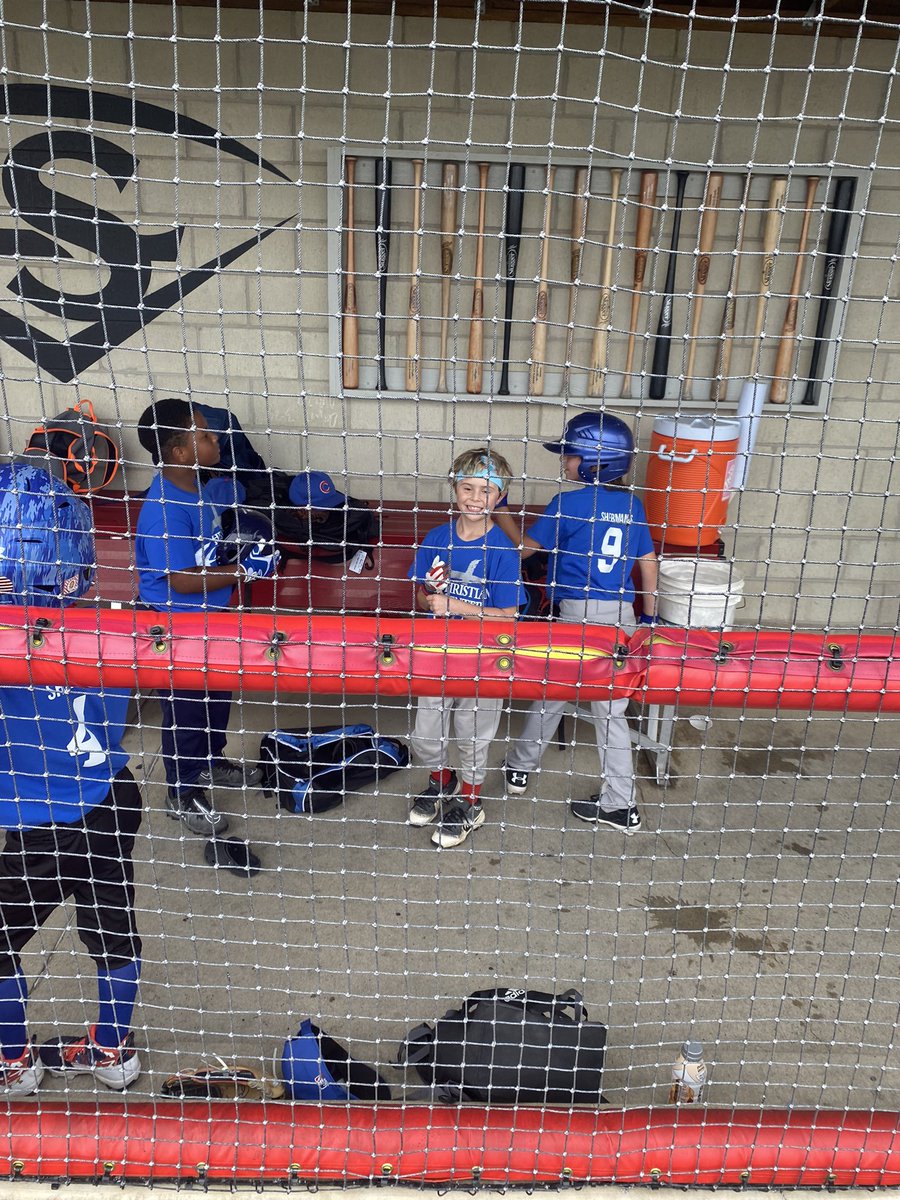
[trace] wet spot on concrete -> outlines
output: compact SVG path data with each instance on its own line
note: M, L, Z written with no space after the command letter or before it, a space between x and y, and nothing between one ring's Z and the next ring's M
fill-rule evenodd
M726 752L726 757L732 760L734 770L737 774L757 778L765 776L795 776L799 778L819 778L823 775L822 766L831 757L831 752L793 747L738 749L732 753Z
M667 931L685 936L702 944L730 942L734 921L734 910L687 904L672 896L661 894L652 894L647 897L648 920L651 929Z
M777 963L779 954L784 952L787 947L777 947L766 934L736 933L734 939L735 949L741 952L761 957L769 966Z
M811 858L813 854L812 848L797 842L783 842L784 848L798 855Z

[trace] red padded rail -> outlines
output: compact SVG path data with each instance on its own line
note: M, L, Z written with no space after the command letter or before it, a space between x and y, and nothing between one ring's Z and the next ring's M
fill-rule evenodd
M590 1183L782 1187L896 1187L900 1182L900 1113L788 1109L759 1110L690 1108L607 1110L470 1106L332 1105L216 1102L40 1101L33 1099L9 1103L0 1121L0 1171L23 1178L66 1179L230 1180L280 1182L350 1183L365 1180L475 1184Z
M536 621L405 619L247 612L176 614L167 620L154 612L89 608L30 610L4 608L0 628L0 682L7 684L187 688L241 689L270 693L382 695L474 695L526 699L546 697L579 700L633 697L651 703L818 711L900 712L900 661L897 638L891 635L838 635L740 631L717 634L705 630L641 629L631 637L612 627Z

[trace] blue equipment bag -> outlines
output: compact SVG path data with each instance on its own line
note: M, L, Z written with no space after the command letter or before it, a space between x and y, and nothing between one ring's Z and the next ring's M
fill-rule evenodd
M260 762L263 789L266 795L275 795L280 807L294 813L313 813L326 811L341 804L346 794L385 778L397 770L408 765L409 755L403 743L377 736L372 726L361 724L341 727L319 727L307 730L274 730L263 737L260 747Z

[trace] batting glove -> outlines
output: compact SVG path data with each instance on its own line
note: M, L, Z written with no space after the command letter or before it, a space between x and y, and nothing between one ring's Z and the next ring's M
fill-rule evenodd
M438 555L433 560L431 567L425 576L424 583L425 591L431 594L445 593L448 587L450 574L447 566Z
M242 577L247 581L268 578L274 575L280 562L280 553L271 541L261 539L244 553L240 561L240 569Z

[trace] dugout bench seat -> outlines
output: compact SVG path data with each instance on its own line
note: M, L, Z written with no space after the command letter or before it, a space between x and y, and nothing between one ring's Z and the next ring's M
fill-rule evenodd
M393 501L378 510L381 526L380 540L372 546L371 566L355 574L346 563L324 563L312 555L311 547L297 546L290 549L275 580L256 580L243 602L253 608L304 611L344 612L357 615L409 615L414 605L414 588L407 576L415 548L428 530L450 518L450 504ZM103 603L121 607L138 602L137 578L134 566L133 540L142 501L139 496L106 495L93 497L92 506L98 563L92 596Z

